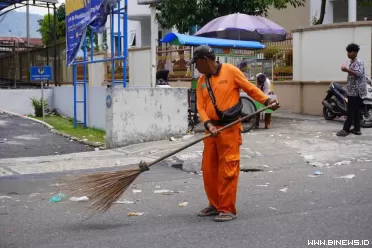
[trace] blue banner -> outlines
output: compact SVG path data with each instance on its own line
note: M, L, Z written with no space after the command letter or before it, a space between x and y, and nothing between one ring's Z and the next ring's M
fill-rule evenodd
M111 6L120 0L66 0L66 63L68 66L72 64L77 54L83 43L85 36L86 31L88 26L90 26L94 32L102 33L104 31L107 17L110 13Z

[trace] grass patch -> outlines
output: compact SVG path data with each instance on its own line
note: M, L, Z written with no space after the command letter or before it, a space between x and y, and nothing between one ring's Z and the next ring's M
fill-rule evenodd
M93 143L98 142L104 144L105 142L105 131L95 128L85 128L84 129L82 125L77 125L76 129L74 128L74 124L72 119L67 119L60 116L45 116L45 122L49 124L55 128L56 130L72 136L84 140L82 139L87 139L88 141ZM40 120L44 119L41 117L30 116L31 117Z

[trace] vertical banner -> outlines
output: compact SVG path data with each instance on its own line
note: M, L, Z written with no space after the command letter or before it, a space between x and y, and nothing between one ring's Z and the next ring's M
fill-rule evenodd
M71 65L77 54L84 40L86 31L88 26L90 26L94 32L102 33L105 28L107 17L110 13L111 6L120 0L66 0L66 63L68 66Z

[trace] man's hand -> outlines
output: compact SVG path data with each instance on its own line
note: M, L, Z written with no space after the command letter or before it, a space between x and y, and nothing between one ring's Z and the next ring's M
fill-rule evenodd
M213 136L217 136L219 132L218 131L218 130L213 124L209 123L208 126L207 125L209 131L212 135Z
M276 101L278 100L272 99L268 102L268 106L269 106L273 104L277 103L275 106L270 108L270 109L275 111L276 110L280 108L280 106L278 102Z
M347 67L345 66L341 66L341 70L344 72L348 72L349 71Z

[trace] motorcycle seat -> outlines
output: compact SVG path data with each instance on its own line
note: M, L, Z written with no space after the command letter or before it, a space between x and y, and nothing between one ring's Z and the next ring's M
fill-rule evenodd
M334 82L332 83L335 88L342 94L346 93L346 92L342 85L341 85L337 83Z

